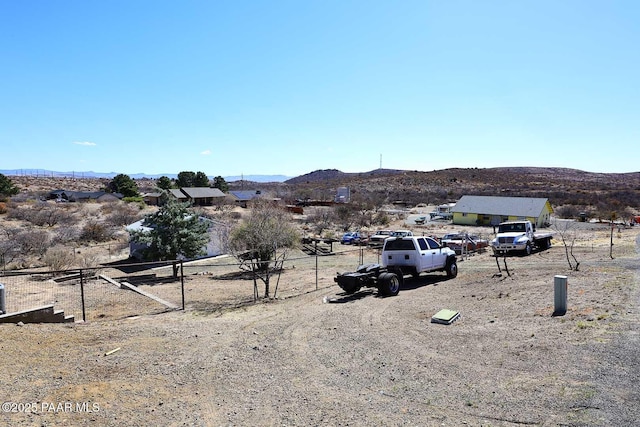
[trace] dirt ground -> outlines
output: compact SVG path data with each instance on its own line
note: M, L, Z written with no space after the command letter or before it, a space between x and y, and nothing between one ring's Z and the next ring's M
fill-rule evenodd
M3 381L0 424L15 426L152 425L175 426L364 426L522 426L632 426L640 419L639 270L638 227L613 232L614 245L610 254L610 228L596 225L577 231L574 252L581 265L578 271L569 270L564 247L556 240L552 248L526 257L506 257L509 275L488 252L459 259L459 277L448 281L442 272L407 280L397 297L381 298L371 289L348 296L327 279L321 286L291 297L253 304L209 307L187 303L187 310L115 320L58 325L0 325ZM568 312L562 316L554 316L554 275L568 276ZM430 317L444 307L461 312L461 318L450 325L433 324ZM291 283L308 278L309 269L290 270L281 278ZM190 276L189 288L211 280L210 276ZM233 292L234 286L246 286L229 281L216 292Z

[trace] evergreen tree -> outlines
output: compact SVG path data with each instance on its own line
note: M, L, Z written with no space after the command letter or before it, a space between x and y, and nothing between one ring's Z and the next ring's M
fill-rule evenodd
M221 176L217 176L214 178L213 187L217 188L224 193L226 193L229 191L229 187L225 179Z
M209 179L207 175L204 172L198 171L195 176L193 184L194 187L209 187Z
M157 187L163 190L168 190L172 188L173 184L172 180L166 176L161 176L157 181L156 183Z
M14 185L11 179L7 178L4 174L0 174L0 200L5 200L10 197L19 193L20 190Z
M194 185L196 175L194 172L190 171L183 171L178 173L177 180L177 186L180 188L189 187L193 187Z
M189 259L206 254L204 247L209 242L208 223L201 220L199 216L190 211L188 203L181 203L171 197L156 213L145 216L143 225L152 229L148 231L137 231L131 233L132 241L149 245L144 255L146 259L154 261L174 260L181 258Z
M137 185L134 180L127 175L123 174L118 174L110 182L107 187L107 191L115 193L119 193L126 197L139 197L139 191Z

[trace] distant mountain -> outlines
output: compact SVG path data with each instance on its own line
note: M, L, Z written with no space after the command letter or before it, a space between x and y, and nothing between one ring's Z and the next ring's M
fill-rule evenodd
M287 184L296 184L311 183L321 181L325 181L337 179L360 178L373 177L383 175L392 175L406 172L406 171L391 169L376 169L368 172L348 173L343 172L336 169L326 169L324 170L318 170L296 177L288 179L284 182Z
M90 171L78 171L64 172L39 169L14 169L12 170L0 170L1 173L7 176L23 176L49 178L62 178L66 177L75 178L112 178L119 174L115 172L102 173Z
M238 181L267 182L284 182L291 178L291 177L283 175L244 175L242 176L228 176L224 177L225 181L229 182Z
M334 195L338 187L348 187L355 198L380 204L401 201L409 205L423 203L434 205L457 200L464 195L475 195L541 197L547 198L554 207L570 206L579 211L597 211L606 216L612 213L623 216L631 212L635 215L640 208L640 172L626 173L596 173L566 168L536 167L503 167L486 169L472 168L452 168L426 172L411 170L377 169L368 172L346 173L336 169L319 170L282 181L285 177L281 175L249 175L226 177L230 189L239 190L243 189L269 191L284 199L294 200L304 194ZM5 175L10 175L18 187L32 191L48 191L58 188L80 191L95 191L105 186L105 177L115 176L116 173L73 172L69 173L22 169L18 170L0 170ZM155 183L149 179L160 175L137 174L132 177L142 177L138 183L146 192L155 189Z
M15 169L11 170L0 170L0 173L7 176L23 176L61 178L67 177L74 178L105 178L110 179L121 173L119 172L113 172L103 173L91 171L79 171L65 172L37 169ZM247 175L245 176L228 176L223 178L228 182L237 181L268 182L283 182L291 178L284 175ZM177 179L177 174L156 174L135 173L126 175L133 179L157 179L163 176L174 179ZM212 180L215 176L209 176Z

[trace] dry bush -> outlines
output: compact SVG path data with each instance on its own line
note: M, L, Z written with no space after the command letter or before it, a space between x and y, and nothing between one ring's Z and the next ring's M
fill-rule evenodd
M38 199L38 196L34 194L31 192L25 192L23 191L19 193L18 194L11 197L11 201L17 203L24 203L36 200Z
M373 224L384 226L388 225L390 223L390 219L389 215L385 212L377 212L374 217L373 220Z
M577 218L582 211L578 206L572 205L565 205L560 207L559 207L554 210L555 214L560 218L566 219L570 219Z
M72 216L66 208L60 207L57 205L45 204L44 206L40 206L32 218L31 222L35 225L52 227L60 223L69 224L72 220Z
M20 221L27 221L31 214L31 210L27 207L22 206L12 201L8 204L8 208L7 219L15 220Z
M28 229L30 230L22 231L15 235L13 239L19 246L22 255L33 255L42 256L46 251L50 243L50 237L48 232L42 230Z
M89 268L98 266L100 262L100 257L98 253L92 252L83 252L79 260L81 263L81 267L85 268Z
M105 221L109 224L116 226L124 226L133 223L141 218L140 208L134 205L124 204L108 204L100 210L105 216ZM107 205L110 208L105 209Z
M93 218L86 221L85 225L82 227L79 239L83 241L104 242L112 239L114 232L111 228L96 219Z
M9 229L0 229L0 259L4 265L11 263L15 259L19 257L20 253L20 248L16 241L13 238L18 231Z
M75 257L72 249L61 246L55 246L48 249L47 250L42 259L43 263L49 267L51 271L59 271L68 269L72 267L75 261Z
M70 226L60 227L56 229L55 234L52 240L52 243L57 244L64 244L77 241L80 239L81 231L80 227L76 225Z

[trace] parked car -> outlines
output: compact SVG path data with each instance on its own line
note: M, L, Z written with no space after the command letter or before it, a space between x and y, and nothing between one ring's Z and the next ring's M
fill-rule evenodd
M358 232L346 232L348 233L344 233L340 241L342 245L343 244L359 244L361 240L364 237Z
M453 241L461 240L464 236L460 233L447 233L440 239L440 243L444 246Z
M374 246L382 246L383 243L386 238L390 237L393 232L392 230L379 230L369 237L369 245Z
M470 252L479 250L489 246L489 240L483 239L476 235L471 235L464 233L451 233L445 235L441 240L441 244L450 248L456 252L456 254L460 254L463 252Z

